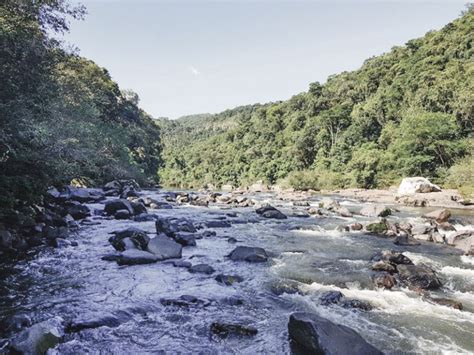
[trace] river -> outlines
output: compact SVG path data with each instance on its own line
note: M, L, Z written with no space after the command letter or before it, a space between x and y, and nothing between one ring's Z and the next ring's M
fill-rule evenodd
M358 221L364 223L372 219L359 216L349 218L321 216L306 218L290 217L285 220L263 219L256 214L254 208L202 207L183 205L172 209L151 211L165 217L189 218L196 225L211 220L227 220L233 224L230 228L209 228L218 234L197 240L197 246L183 248L183 260L211 265L216 271L213 275L195 274L166 262L133 266L119 266L114 262L103 261L100 257L114 250L108 241L111 232L133 226L155 233L154 222L142 222L97 218L98 224L85 226L68 238L78 242L77 247L43 248L34 252L25 261L0 265L0 318L6 319L16 314L26 314L34 323L60 315L64 320L92 319L111 314L124 315L126 320L117 327L101 327L65 335L63 342L49 352L60 354L98 353L105 354L143 353L222 354L290 353L287 327L289 315L296 311L310 311L354 329L370 343L386 353L474 353L474 257L461 255L453 248L432 243L423 243L418 246L395 246L392 239L356 232L341 231L337 227ZM371 280L370 259L373 254L384 249L403 251L415 264L424 263L436 270L444 287L429 294L463 302L463 311L429 302L418 293L407 288L376 289ZM337 305L323 306L319 299L322 293L331 290L341 291L345 297L369 302L374 308L368 311L346 308ZM238 245L258 246L265 249L271 258L267 263L235 262L226 257ZM257 328L258 334L252 337L217 337L209 332L212 322L237 323ZM258 193L251 196L255 200L269 202L290 216L292 209L305 209L277 199L273 193ZM161 300L178 298L183 295L193 295L204 302L187 307L165 305ZM389 220L420 221L420 210L404 208L390 216ZM228 287L219 283L213 278L219 273L240 275L244 280ZM460 228L472 228L473 214L461 214L455 223ZM361 202L339 198L339 202L353 211L361 208ZM165 191L143 191L143 195L163 201ZM0 329L0 339L6 340L9 335L5 329ZM308 200L314 206L318 206L319 195ZM91 209L103 209L102 204L90 204ZM237 238L237 244L229 243L228 237Z

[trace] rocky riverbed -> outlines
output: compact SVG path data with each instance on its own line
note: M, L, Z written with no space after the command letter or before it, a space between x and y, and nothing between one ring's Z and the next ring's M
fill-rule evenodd
M69 221L68 234L62 227L41 222L42 242L37 241L24 258L13 262L3 258L0 267L0 351L7 353L14 351L61 354L94 353L291 353L312 353L323 349L345 353L472 353L474 349L474 261L472 246L474 215L467 211L362 203L349 197L303 194L287 196L273 192L195 193L158 190L140 190L135 185L113 182L98 190L49 191L50 208Z

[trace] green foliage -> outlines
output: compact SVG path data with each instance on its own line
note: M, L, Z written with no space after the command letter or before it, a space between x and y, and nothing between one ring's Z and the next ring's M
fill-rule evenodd
M455 164L450 167L446 179L446 186L451 188L455 188L459 190L466 198L474 198L474 141L473 139L469 142L470 154L456 161Z
M115 178L135 178L142 182L155 177L161 162L160 157L161 147L158 127L148 115L137 107L139 97L129 92L122 92L106 70L79 56L65 52L59 43L49 36L50 31L60 32L68 29L68 17L81 18L85 9L72 7L64 0L42 1L14 1L6 0L0 6L0 103L0 205L5 210L16 206L20 203L37 201L48 185L67 183L76 177L84 177L99 183Z
M163 132L165 166L160 175L165 185L197 187L207 183L218 185L231 183L237 186L259 180L274 183L287 177L291 185L301 189L355 186L370 188L390 185L407 175L422 175L439 180L443 180L449 168L469 150L465 142L474 129L474 45L474 11L471 6L462 16L438 31L429 32L422 38L412 40L402 47L395 47L388 53L367 60L359 70L330 76L325 84L311 83L308 92L299 94L286 101L238 108L219 114L159 122Z

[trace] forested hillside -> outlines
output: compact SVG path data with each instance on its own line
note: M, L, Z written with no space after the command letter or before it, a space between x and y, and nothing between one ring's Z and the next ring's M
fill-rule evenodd
M311 83L309 90L283 102L239 108L215 115L175 121L163 121L165 167L161 172L163 183L168 185L198 187L207 183L219 185L229 183L236 185L247 184L260 179L273 183L284 181L297 188L370 187L387 186L398 181L402 176L423 175L449 186L466 188L474 186L473 176L472 137L474 118L474 11L471 6L457 19L440 30L427 33L424 37L408 41L405 46L395 47L388 53L367 60L359 70L330 76L325 84Z
M62 0L44 1L19 1L7 0L0 3L0 211L7 211L24 203L36 202L48 186L68 183L76 177L95 184L116 178L134 178L142 182L155 178L160 161L161 146L158 128L150 117L138 107L138 98L136 94L120 90L107 71L91 61L65 51L63 44L53 38L51 34L68 31L68 20L83 18L84 8L72 7Z

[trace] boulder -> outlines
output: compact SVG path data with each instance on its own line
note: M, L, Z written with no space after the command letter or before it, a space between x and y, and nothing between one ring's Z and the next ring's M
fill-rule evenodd
M440 209L433 211L422 216L429 219L432 219L439 223L447 222L450 217L451 217L451 213L449 210L445 209Z
M413 263L409 258L402 254L402 253L390 250L384 250L382 251L377 253L372 256L371 261L375 262L382 261L386 262L396 267L398 265L413 265Z
M172 238L176 233L181 232L195 233L197 231L192 222L185 219L167 218L161 218L155 221L155 225L157 233L158 234L162 233Z
M127 241L131 241L133 245L133 249L146 250L150 239L145 231L137 228L132 227L119 231L112 232L113 236L109 238L109 241L115 249L119 251L123 251L131 248L127 248Z
M382 353L373 346L365 341L357 332L343 325L336 324L318 315L309 313L298 312L291 314L288 325L288 331L293 354L352 354L377 355Z
M158 235L149 241L147 248L147 250L156 256L160 260L170 259L175 258L181 258L182 254L182 246L171 239L164 235Z
M262 217L270 219L279 219L279 220L283 219L287 219L287 216L280 211L276 209L274 210L268 210L261 214Z
M333 210L336 214L337 214L343 217L351 217L353 216L352 212L350 212L348 208L341 206L338 207Z
M183 246L196 246L196 239L194 235L189 233L183 233L185 232L181 233L176 233L173 237L173 238L175 241Z
M116 260L119 265L132 265L149 264L154 263L161 259L159 257L149 252L136 249L128 249L123 252L118 256Z
M416 288L425 289L437 289L442 286L441 282L434 271L427 266L409 265L398 265L397 268L401 281L405 282L408 286Z
M50 349L56 346L61 341L63 333L62 318L56 317L51 319L35 324L19 333L12 341L11 348L15 351L24 354L45 354Z
M474 231L470 230L466 230L464 231L460 231L452 234L448 236L447 241L448 244L460 249L467 255L474 255Z
M383 205L367 205L362 208L359 213L364 216L371 217L385 217L391 214L391 209Z
M237 275L228 275L220 274L215 277L215 280L219 283L223 284L227 286L233 285L235 282L239 283L243 281L243 278Z
M440 187L432 183L427 179L423 177L407 177L409 178L404 178L399 186L398 191L398 195L406 195L418 193L438 192L442 190Z
M210 329L212 333L220 337L225 338L232 335L237 336L254 336L259 332L256 328L245 326L240 324L215 322L211 324Z
M257 247L239 246L232 251L229 255L230 259L234 261L260 262L266 262L268 259L265 249Z
M68 195L70 200L77 201L81 203L92 203L100 201L104 199L105 195L103 191L98 189L84 188L78 188L69 186L66 188L66 192Z
M147 210L144 204L140 202L131 202L132 207L134 216L135 215L139 215L145 213L147 213Z
M192 273L201 273L209 275L215 272L215 269L209 265L207 264L196 264L198 265L194 265L189 268L188 271Z
M113 199L115 200L106 201L105 204L104 210L107 215L115 215L117 211L122 210L127 210L131 216L134 212L131 202L125 199Z
M330 210L333 210L339 207L340 207L339 203L336 201L332 199L328 198L323 198L319 203L319 207L322 208Z

